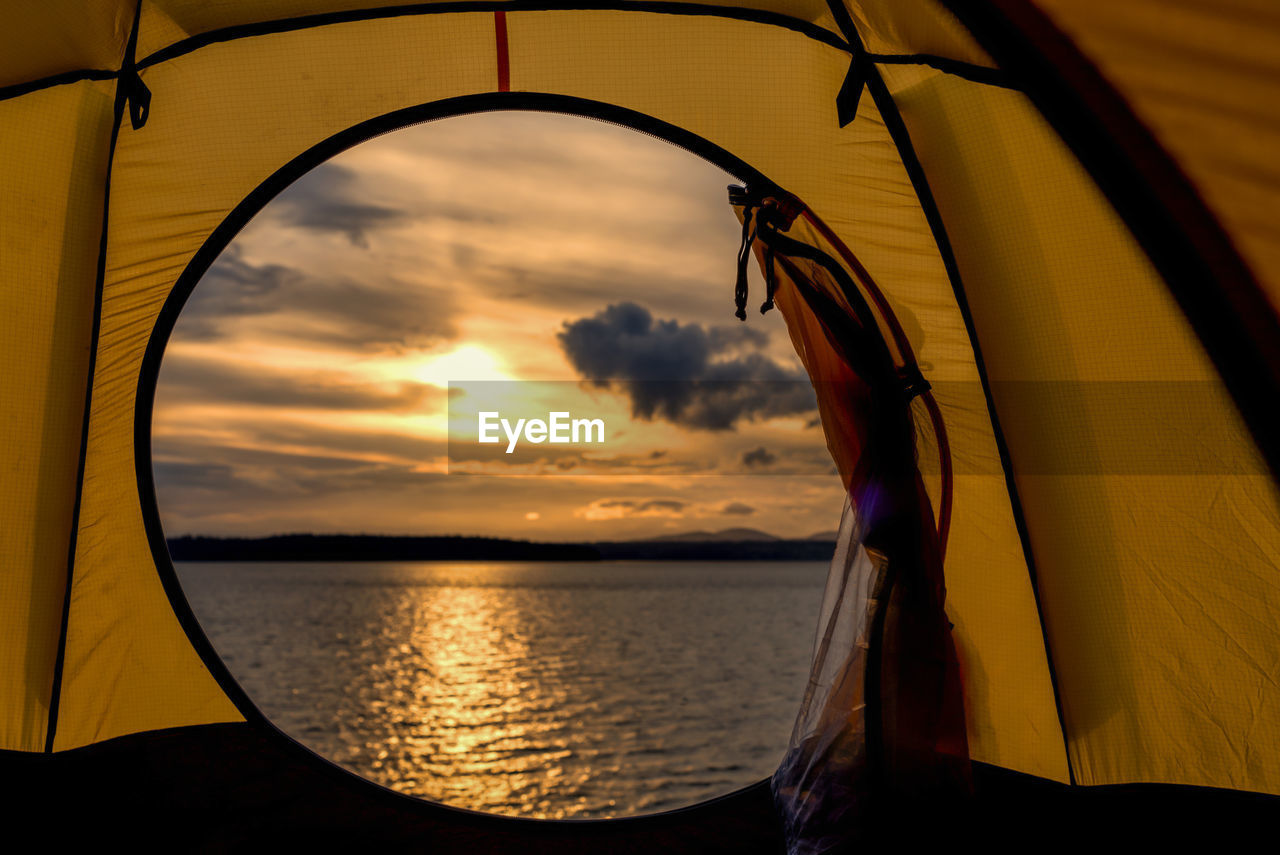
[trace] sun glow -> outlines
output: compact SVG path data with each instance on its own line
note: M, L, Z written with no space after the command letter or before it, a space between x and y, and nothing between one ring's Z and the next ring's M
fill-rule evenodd
M467 344L442 354L429 356L419 365L415 373L418 380L442 386L455 381L507 381L516 379L506 368L503 360L493 352L477 345Z

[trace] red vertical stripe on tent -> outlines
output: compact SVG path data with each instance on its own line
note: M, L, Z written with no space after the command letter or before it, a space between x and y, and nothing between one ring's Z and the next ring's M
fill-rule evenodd
M498 90L504 92L510 91L509 59L506 14L502 9L494 11L497 58L498 84Z

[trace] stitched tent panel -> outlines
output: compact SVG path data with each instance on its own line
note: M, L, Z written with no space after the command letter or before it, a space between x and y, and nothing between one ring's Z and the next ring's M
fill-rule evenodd
M290 26L289 22L310 16L333 16L367 9L379 15L393 16L412 15L416 7L445 2L453 9L464 8L471 1L486 12L495 6L493 0L430 0L425 4L390 4L382 0L261 0L251 3L210 3L205 0L144 0L138 46L140 58L171 47L185 39L252 24L269 24L276 27ZM686 3L672 4L673 15L704 7L711 13L718 7L778 14L797 21L811 23L835 35L840 34L826 0L693 0ZM520 6L512 4L513 11Z
M901 3L894 0L872 0L849 5L849 13L855 24L864 47L873 54L933 56L968 63L993 69L997 65L950 12L935 2L921 3L908 14L903 14Z
M1133 0L1123 3L1082 3L1069 0L1041 0L1040 4L1108 77L1196 186L1261 281L1275 306L1280 308L1280 174L1276 152L1280 150L1280 5L1268 0L1216 0L1212 3Z
M1280 770L1231 746L1238 733L1268 745L1280 740L1280 701L1268 687L1280 656L1280 636L1258 630L1280 599L1276 544L1257 537L1280 521L1278 498L1229 397L1177 306L1108 203L1019 93L960 85L933 73L891 70L886 73L928 170L957 253L1014 465L1037 565L1044 614L1076 777L1085 784L1155 781L1277 790ZM1192 437L1153 408L1164 394L1184 396L1170 409L1196 426ZM1161 453L1157 472L1131 468L1151 445ZM1027 381L1046 384L1049 395L1036 394Z
M848 129L859 139L858 154L845 162L859 165L849 181L857 189L847 206L851 219L843 231L866 250L859 256L887 295L899 320L906 321L914 355L928 368L958 470L953 484L953 510L946 558L947 610L959 649L969 703L966 712L972 758L1064 782L1068 777L1064 744L1043 737L1060 730L1035 601L999 459L966 328L920 207L895 204L895 199L912 198L911 184L870 98ZM940 504L940 480L933 437L919 441L919 453L935 510ZM818 246L821 240L803 221L796 221L788 234Z
M142 359L158 314L182 270L203 241L241 199L292 157L337 131L397 107L492 88L492 64L465 62L467 56L493 49L491 17L439 16L413 22L362 22L271 37L283 44L266 51L261 39L221 44L146 71L147 86L170 106L139 131L122 130L112 174L111 231L85 478L86 482L68 628L63 697L55 747L60 750L148 729L234 720L240 717L187 642L157 576L142 517L135 477L134 406ZM375 51L388 59L383 77L367 74L368 56ZM279 85L263 88L265 78L277 79ZM260 127L279 129L263 138Z
M12 0L5 6L5 26L0 29L0 87L17 86L57 75L72 74L83 69L113 71L120 66L136 4L130 0L103 0L87 4L70 0Z
M101 229L102 195L114 96L114 83L85 81L0 103L0 206L19 217L0 226L0 315L6 327L0 338L0 426L5 441L0 442L0 540L0 699L0 749L42 750L44 743L54 663L58 646L78 464L96 268Z

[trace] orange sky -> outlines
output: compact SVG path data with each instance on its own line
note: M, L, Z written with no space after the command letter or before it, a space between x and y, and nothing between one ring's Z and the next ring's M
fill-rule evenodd
M724 197L730 175L671 145L612 125L563 116L498 113L432 122L372 140L317 168L274 201L246 228L196 289L171 338L157 389L153 445L159 503L167 533L260 534L301 531L476 534L541 539L598 540L746 526L789 537L835 529L842 501L803 376L778 313L735 320L732 298L738 224ZM471 414L485 395L521 417L554 409L605 419L609 433L601 446L527 446L511 458L475 443ZM753 270L753 307L763 290ZM454 401L453 433L445 413Z

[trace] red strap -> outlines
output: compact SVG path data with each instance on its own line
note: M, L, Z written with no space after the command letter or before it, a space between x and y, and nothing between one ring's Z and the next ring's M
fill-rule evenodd
M506 13L502 10L496 10L494 14L495 18L495 27L498 82L498 91L505 92L510 91L510 79L509 58Z

